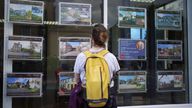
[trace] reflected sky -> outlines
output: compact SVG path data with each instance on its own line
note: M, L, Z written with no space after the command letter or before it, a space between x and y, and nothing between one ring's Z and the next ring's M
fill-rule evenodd
M18 82L26 84L27 82L27 80L28 82L30 78L7 78L7 83L14 83Z
M72 78L72 76L60 76L59 78L60 80L64 80L67 79Z
M119 79L122 80L126 81L134 79L136 76L124 75L119 76Z
M143 28L142 31L140 30L142 29L137 28L131 28L131 39L145 39L146 35L146 30L144 29ZM140 31L143 33L140 34Z

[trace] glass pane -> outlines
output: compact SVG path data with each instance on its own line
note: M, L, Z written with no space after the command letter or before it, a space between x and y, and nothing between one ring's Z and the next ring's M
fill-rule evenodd
M43 73L43 96L39 98L13 98L13 108L34 108L38 107L55 108L67 108L69 100L69 95L65 96L59 96L58 92L59 90L59 81L58 72L73 72L74 59L72 60L59 60L59 38L62 37L67 37L71 38L75 37L79 37L79 39L92 36L91 35L91 26L65 25L58 25L50 24L50 22L54 22L57 21L58 13L59 2L76 3L91 4L92 9L91 13L92 17L91 20L92 24L97 23L102 23L103 21L103 4L102 0L93 1L87 0L43 0L45 4L44 15L44 21L48 21L48 24L40 25L18 24L14 24L13 27L14 35L31 36L43 37L44 38L43 47L43 60L41 61L15 60L13 62L13 71L16 73L26 72L28 73L33 72L37 73L39 72ZM67 88L73 88L73 86L67 85Z
M183 91L188 83L186 82L181 82L186 80L185 77L186 73L185 68L187 64L185 64L185 59L183 55L186 53L186 49L181 52L185 45L184 26L184 20L182 23L182 30L162 30L156 29L155 24L155 9L162 9L183 11L183 0L170 0L168 1L156 0L152 3L148 3L140 1L122 0L110 0L108 3L109 10L108 17L108 25L110 32L109 50L114 53L119 60L120 65L121 69L119 79L120 83L117 84L119 90L126 89L128 90L124 93L118 92L117 99L117 104L120 106L138 105L153 104L168 104L187 103L187 92ZM157 40L165 40L167 39L172 41L165 44L168 46L175 45L181 49L177 49L178 53L176 53L182 55L177 57L184 58L181 60L179 60L168 58L164 60L157 60ZM130 75L130 71L135 73L137 78L138 73L142 71L147 71L146 82L146 91L140 92L138 90L139 86L136 84L142 84L135 80L135 84L131 83L131 79L135 75ZM140 40L142 39L146 40L146 60L136 59L131 59L136 56L139 57L138 55L142 53L137 50L132 44L136 40ZM141 22L139 23L137 22L141 21L141 14L139 14L141 8L145 8L147 11L146 15L147 19L146 24L147 25L146 30L144 27L140 26ZM180 83L183 88L179 90L174 86L169 84L176 81L175 77L179 77ZM128 72L125 76L130 79L129 81L127 80L127 85L123 85L121 82L126 80L123 80L122 73ZM117 41L120 40L126 40L128 44L121 45L121 41ZM168 80L164 81L167 77L170 82L167 84L161 85L161 83L165 83ZM126 45L128 48L123 49ZM123 59L122 55L126 55ZM177 40L174 42L172 40ZM182 45L180 44L182 40ZM161 80L160 75L162 78ZM163 71L163 73L160 72Z

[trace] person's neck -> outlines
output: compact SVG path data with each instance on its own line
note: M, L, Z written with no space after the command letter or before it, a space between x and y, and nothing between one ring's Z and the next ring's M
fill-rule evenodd
M97 49L104 48L96 45L95 45L91 48L96 49Z

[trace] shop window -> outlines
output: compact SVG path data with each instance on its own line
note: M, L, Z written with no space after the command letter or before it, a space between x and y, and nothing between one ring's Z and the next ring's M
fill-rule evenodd
M182 50L186 45L184 33L184 23L183 16L182 12L184 11L183 6L183 0L172 0L168 1L156 0L152 3L141 2L134 1L114 0L110 0L108 6L108 10L110 10L108 14L108 26L110 33L109 50L115 54L119 61L121 69L118 79L120 82L116 85L120 88L117 97L117 104L120 106L138 105L153 104L167 104L186 103L188 94L186 90L186 79L185 75L187 75L185 67L188 64L185 64L185 57L183 56L186 52L186 50ZM162 26L157 27L156 20L157 20L156 16L157 9L165 10L165 14L161 18L166 21L171 21L175 28L166 27L165 25L162 29L163 21L160 25ZM146 45L144 49L145 53L139 50L136 50L138 41L143 41L144 40ZM169 20L169 16L165 19L168 14L173 16L176 15L174 19ZM145 23L147 27L141 25ZM164 48L168 46L170 47L168 49ZM169 49L173 46L175 47L173 49ZM146 9L146 13L144 13L144 9ZM167 55L166 55L164 51L167 51ZM176 87L177 84L181 86ZM181 23L177 28L176 26ZM124 83L127 83L126 87ZM132 82L135 81L135 84ZM142 86L137 85L141 84ZM147 57L144 59L143 57Z

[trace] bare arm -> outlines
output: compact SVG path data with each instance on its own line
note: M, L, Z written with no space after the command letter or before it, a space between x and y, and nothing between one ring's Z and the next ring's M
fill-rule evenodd
M79 73L75 73L74 76L76 85L77 84L78 84L80 80L80 74Z

